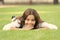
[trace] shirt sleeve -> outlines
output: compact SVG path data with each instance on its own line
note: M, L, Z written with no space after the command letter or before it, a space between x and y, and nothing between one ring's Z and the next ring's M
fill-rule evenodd
M43 28L55 29L58 29L56 25L45 22L41 23L38 25Z
M10 26L6 25L3 27L3 30L9 30L10 28Z

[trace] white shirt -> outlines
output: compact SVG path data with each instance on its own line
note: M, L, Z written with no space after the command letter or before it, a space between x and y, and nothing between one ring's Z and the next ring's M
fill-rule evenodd
M56 25L45 22L41 23L38 25L41 27L45 27L51 29L58 29Z

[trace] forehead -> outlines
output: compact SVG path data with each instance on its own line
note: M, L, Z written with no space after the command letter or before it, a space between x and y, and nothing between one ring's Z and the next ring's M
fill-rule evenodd
M30 15L26 18L29 19L35 19L34 15Z

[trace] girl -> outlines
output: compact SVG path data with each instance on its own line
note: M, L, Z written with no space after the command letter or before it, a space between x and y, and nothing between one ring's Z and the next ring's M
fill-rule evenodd
M29 30L33 29L46 28L53 29L57 29L56 25L51 24L46 22L42 20L36 10L30 8L26 10L25 11L21 17L19 18L21 19L20 22L21 20L20 27L17 28L15 27L8 29L11 30L9 29L14 30Z

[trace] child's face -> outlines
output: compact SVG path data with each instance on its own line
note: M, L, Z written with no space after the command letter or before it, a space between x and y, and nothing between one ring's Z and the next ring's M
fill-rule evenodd
M33 15L29 15L26 19L25 22L25 26L30 27L34 27L36 21L35 20L34 16Z

